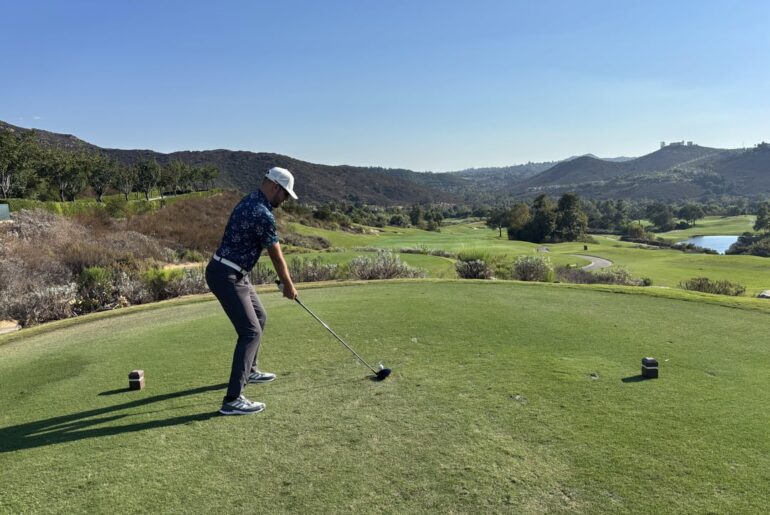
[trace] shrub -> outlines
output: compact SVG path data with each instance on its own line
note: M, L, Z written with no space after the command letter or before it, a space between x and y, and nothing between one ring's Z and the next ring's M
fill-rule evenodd
M167 271L153 269L143 272L148 263L169 262L178 260L177 253L163 246L151 236L124 229L126 222L106 219L103 210L66 218L43 211L15 211L12 223L0 226L0 319L13 319L25 326L89 312L160 300L176 296L207 291L202 269ZM189 253L188 258L196 258L195 253Z
M489 268L484 260L473 260L467 261L459 260L456 264L456 270L459 277L465 279L491 279L493 276L493 272L490 267Z
M124 307L128 305L141 304L152 302L153 298L148 288L146 283L138 273L129 273L123 270L119 270L114 272L113 276L114 286L118 296L117 301L119 306Z
M21 293L5 290L0 293L0 318L5 319L16 320L23 327L59 319L68 318L75 315L73 308L75 301L77 286L74 282L66 285L54 286L45 286L41 285L37 288Z
M514 262L512 274L512 278L517 280L528 281L551 282L554 280L554 269L549 256L518 256Z
M201 252L196 250L186 249L179 253L179 259L183 261L190 262L202 262L206 259Z
M617 266L607 268L594 271L586 270L579 268L572 268L562 267L557 270L557 277L559 281L580 284L604 284L627 285L639 286L644 282L632 278L629 271L625 267Z
M402 248L397 251L401 253L412 254L420 254L427 255L450 258L457 258L458 256L456 253L440 249L431 249L424 245L418 247L408 247Z
M420 269L412 267L402 262L398 256L386 251L379 251L376 256L359 256L350 261L347 268L349 276L354 279L370 280L379 279L406 278L412 278L425 277L425 272Z
M680 283L680 287L686 290L703 292L705 293L734 296L739 296L745 294L745 286L725 280L719 281L713 281L704 277L696 277Z
M708 248L701 247L690 243L679 242L679 243L672 244L671 248L677 250L687 253L697 253L714 254L718 254L718 251Z
M268 265L264 265L259 260L249 273L249 279L252 284L263 284L274 283L277 278L277 276L273 270Z
M457 254L456 272L460 278L471 279L491 279L494 275L498 264L486 250L482 249L466 249Z
M643 226L636 224L630 224L622 229L622 235L634 239L641 239L646 238L647 234Z
M339 266L336 264L324 264L319 256L313 259L297 258L293 258L289 260L288 268L293 281L298 282L311 282L332 280L336 278Z
M482 249L469 249L461 251L457 254L457 258L461 261L479 261L490 262L491 258L490 254L486 251Z
M176 275L169 284L168 289L172 297L204 293L208 292L209 290L205 280L205 270L203 266L199 267L182 269L182 275Z
M176 289L173 283L182 279L184 275L184 271L180 269L169 269L151 268L143 273L143 279L148 290L153 300L164 300L173 297Z
M770 240L766 237L755 241L757 242L752 243L748 250L749 254L762 257L770 257Z
M107 309L115 308L115 293L111 271L101 267L87 267L81 271L78 282L78 297L74 308L76 313L80 314Z

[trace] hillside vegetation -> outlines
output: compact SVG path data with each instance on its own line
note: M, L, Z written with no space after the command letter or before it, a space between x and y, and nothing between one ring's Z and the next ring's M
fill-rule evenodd
M216 186L247 191L255 189L265 172L274 165L289 168L297 177L297 193L303 201L317 202L344 201L384 205L403 205L434 202L463 203L508 201L513 197L532 197L545 190L555 195L571 191L584 197L605 199L688 200L708 201L728 197L744 196L758 198L770 196L770 184L767 179L770 168L770 145L762 143L751 149L722 149L680 144L670 145L638 158L614 160L587 155L552 163L530 163L523 165L465 170L457 173L420 173L409 170L351 166L331 166L306 162L275 153L224 150L183 151L166 154L145 150L103 149L72 136L35 130L36 139L44 146L62 148L70 152L82 150L102 153L123 165L137 165L143 162L156 162L163 166L176 162L196 168L213 167L218 171ZM23 134L29 131L0 121L0 130Z

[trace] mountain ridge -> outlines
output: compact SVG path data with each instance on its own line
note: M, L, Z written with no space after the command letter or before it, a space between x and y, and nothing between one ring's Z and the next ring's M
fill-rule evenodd
M275 153L220 149L163 153L145 149L123 149L101 148L69 134L60 134L38 129L25 129L0 121L0 129L24 132L34 130L39 142L71 150L101 151L119 162L130 165L145 159L153 159L162 165L176 158L192 165L213 164L221 170L217 186L247 191L256 189L265 171L274 166L281 166L292 170L298 180L296 189L301 200L313 202L349 201L383 205L405 205L419 203L460 203L493 202L512 198L527 198L544 192L555 195L570 191L592 198L628 198L658 200L707 200L722 195L755 197L770 196L770 147L764 143L752 149L721 149L689 144L673 144L636 158L599 158L590 153L559 161L496 167L476 168L440 173L373 167L316 164Z

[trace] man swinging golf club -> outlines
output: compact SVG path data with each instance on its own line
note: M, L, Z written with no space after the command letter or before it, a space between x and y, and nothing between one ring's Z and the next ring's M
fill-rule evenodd
M234 327L238 336L233 358L231 372L226 394L219 412L225 415L241 415L257 413L265 409L264 403L249 401L242 393L246 384L255 384L273 381L277 377L272 373L259 371L257 364L259 347L267 316L265 311L248 278L248 273L256 264L263 250L267 250L282 285L284 297L293 300L297 298L297 291L293 284L279 243L273 209L278 207L290 196L297 199L294 189L294 176L284 168L275 167L270 169L263 180L259 190L244 197L232 211L220 245L206 268L206 282L219 301Z

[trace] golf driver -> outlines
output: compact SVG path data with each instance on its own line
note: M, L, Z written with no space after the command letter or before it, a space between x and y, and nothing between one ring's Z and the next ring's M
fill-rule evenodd
M384 367L381 363L378 370L369 365L364 359L343 340L323 321L316 315L296 296L295 301L320 323L345 347L356 356L357 359L371 370L374 374L373 379L377 381L383 380L389 376L392 370ZM280 280L276 280L276 285L281 288Z

